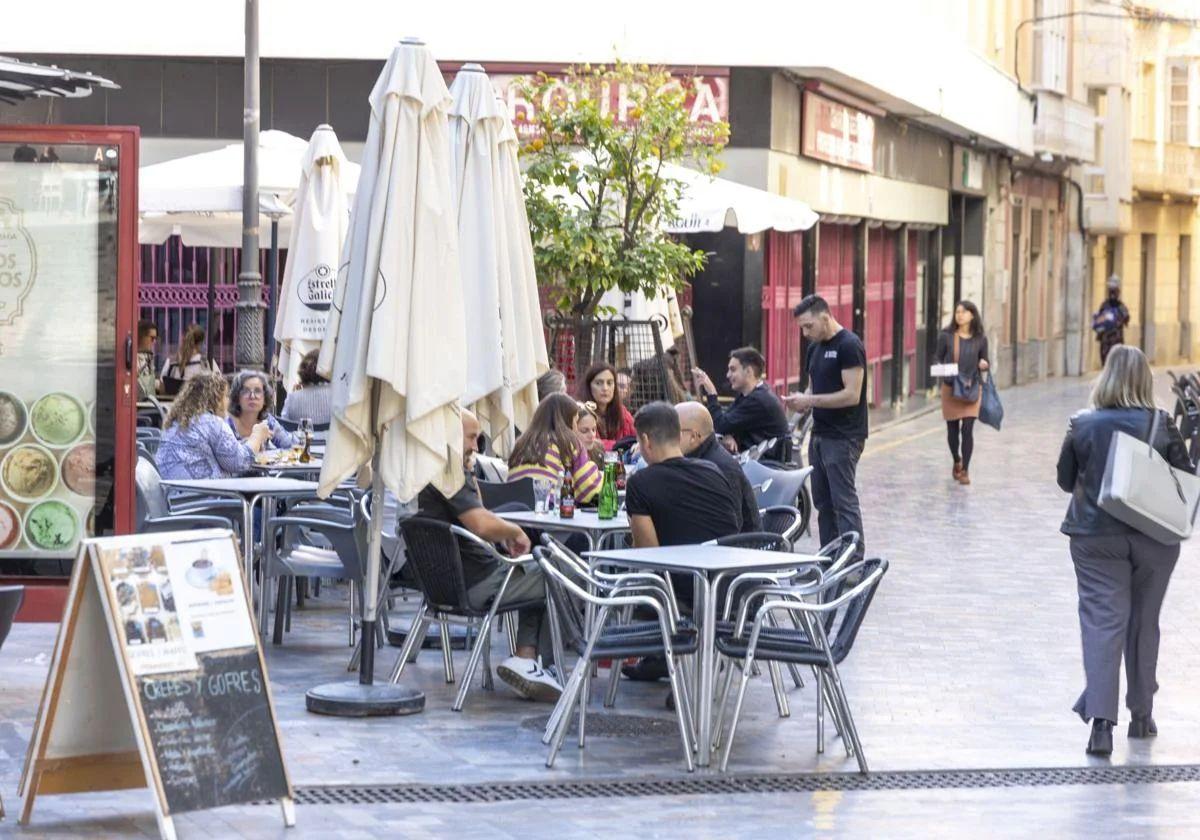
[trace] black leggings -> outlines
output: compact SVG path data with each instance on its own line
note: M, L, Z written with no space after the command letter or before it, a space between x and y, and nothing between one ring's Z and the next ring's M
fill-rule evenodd
M964 418L960 420L947 421L948 442L951 453L955 461L960 461L960 424L961 426L961 462L964 470L968 469L973 451L973 426L976 418Z

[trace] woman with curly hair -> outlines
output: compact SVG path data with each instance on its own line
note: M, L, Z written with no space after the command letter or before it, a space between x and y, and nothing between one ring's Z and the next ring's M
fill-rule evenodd
M186 382L171 407L156 458L159 471L164 479L197 479L228 478L246 472L272 433L265 423L256 424L245 442L240 442L225 421L227 387L224 378L217 374L205 373L196 376Z
M228 425L240 440L247 440L259 423L265 423L270 432L268 442L272 448L283 449L292 448L294 441L293 435L282 427L271 412L273 405L273 394L263 373L244 369L235 376L229 394L229 410Z
M582 381L580 400L593 402L597 405L598 432L605 449L610 451L616 441L624 438L636 436L632 415L622 402L617 386L617 374L614 366L606 362L597 362L587 369Z

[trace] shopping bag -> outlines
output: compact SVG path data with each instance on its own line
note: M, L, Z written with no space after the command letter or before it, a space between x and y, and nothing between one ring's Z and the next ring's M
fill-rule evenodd
M1124 432L1115 432L1112 437L1098 501L1099 507L1110 515L1156 541L1168 545L1177 544L1191 535L1200 497L1200 476L1173 468L1152 446L1164 412L1154 409L1149 438L1145 442Z
M982 394L979 413L979 419L982 423L992 427L999 432L1004 414L1004 410L993 377L990 373L982 381Z

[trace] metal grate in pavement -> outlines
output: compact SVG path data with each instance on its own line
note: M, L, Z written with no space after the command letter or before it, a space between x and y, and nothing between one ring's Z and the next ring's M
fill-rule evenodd
M1064 786L1069 785L1116 785L1200 782L1200 765L1168 765L1160 766L1130 766L877 772L864 775L860 773L727 775L658 778L654 777L562 781L428 785L299 786L296 790L297 802L306 805L437 803L462 804L531 800L771 793L805 793L821 791L869 791Z
M678 721L673 717L656 717L618 713L590 714L587 720L587 733L589 737L617 737L624 738L644 736L678 736ZM524 718L520 724L521 728L541 733L546 728L550 715L547 714ZM573 716L571 731L577 731L577 717Z

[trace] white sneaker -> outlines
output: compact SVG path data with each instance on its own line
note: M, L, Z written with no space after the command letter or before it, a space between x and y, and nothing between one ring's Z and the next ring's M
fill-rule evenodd
M556 679L541 668L535 660L512 656L498 666L497 673L500 679L522 696L532 700L544 702L557 702L562 692L562 687Z

